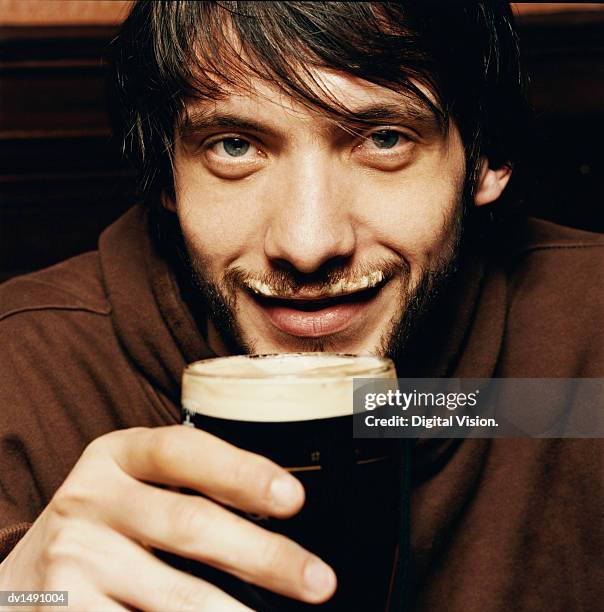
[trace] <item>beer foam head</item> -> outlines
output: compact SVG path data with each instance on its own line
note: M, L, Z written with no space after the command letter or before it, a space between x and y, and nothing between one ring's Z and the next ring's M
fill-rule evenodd
M188 365L183 376L182 403L187 410L213 417L234 420L272 422L309 420L351 415L353 403L353 378L392 378L396 376L392 362L388 359L366 355L359 356L333 353L292 353L290 354L238 356L204 360Z

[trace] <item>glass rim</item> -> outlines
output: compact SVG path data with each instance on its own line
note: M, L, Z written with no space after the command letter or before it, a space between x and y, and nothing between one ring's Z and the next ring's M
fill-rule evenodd
M376 355L327 352L288 352L285 353L247 354L208 358L192 362L185 367L182 378L187 377L210 379L239 380L259 380L278 379L283 380L292 378L314 380L326 379L331 380L335 379L372 378L393 368L394 364L390 358ZM231 374L222 372L218 373L200 372L195 370L196 366L218 360L275 359L286 357L309 357L313 359L318 358L336 357L340 358L369 359L373 361L374 365L353 374L342 375L317 372L306 376L304 372L286 372L282 373L274 372L263 374L256 373L248 374L235 373Z

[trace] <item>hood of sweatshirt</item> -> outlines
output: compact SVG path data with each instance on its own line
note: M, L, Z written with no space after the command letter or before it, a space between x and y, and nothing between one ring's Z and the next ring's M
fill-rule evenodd
M179 403L181 379L184 368L189 362L215 356L202 337L189 310L180 296L179 288L174 275L167 264L156 251L149 234L147 213L142 206L135 206L102 233L99 242L99 251L105 291L111 306L113 326L120 343L134 365L149 382L175 404Z
M139 371L157 388L174 402L178 403L181 376L186 363L215 356L205 341L183 299L176 279L168 264L155 249L147 228L147 215L143 207L135 206L101 235L99 247L103 281L111 307L113 324L121 345ZM474 256L462 259L459 271L445 295L441 296L424 323L405 362L396 364L399 376L446 376L489 377L493 373L500 347L505 317L505 278L496 270L487 268L482 258Z

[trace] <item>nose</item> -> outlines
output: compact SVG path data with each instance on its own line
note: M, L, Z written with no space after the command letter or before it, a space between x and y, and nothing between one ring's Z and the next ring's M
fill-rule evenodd
M332 260L345 260L351 258L355 250L356 240L346 178L325 152L306 153L302 152L291 161L284 170L277 189L273 194L275 204L272 208L264 243L265 254L274 266L293 268L299 272L308 274L316 271Z

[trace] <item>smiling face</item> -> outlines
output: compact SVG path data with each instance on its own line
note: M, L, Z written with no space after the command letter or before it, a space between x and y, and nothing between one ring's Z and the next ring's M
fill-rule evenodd
M191 103L175 141L174 172L175 199L164 198L164 205L177 214L197 284L209 306L208 343L219 355L234 352L268 353L307 350L391 354L454 260L459 233L465 175L464 148L454 123L444 132L426 105L388 89L340 73L316 69L313 74L320 87L350 111L351 123L337 122L317 110L306 107L260 80L252 83L248 92L236 91L218 102ZM493 178L485 166L480 183ZM500 194L485 196L478 186L484 204Z

